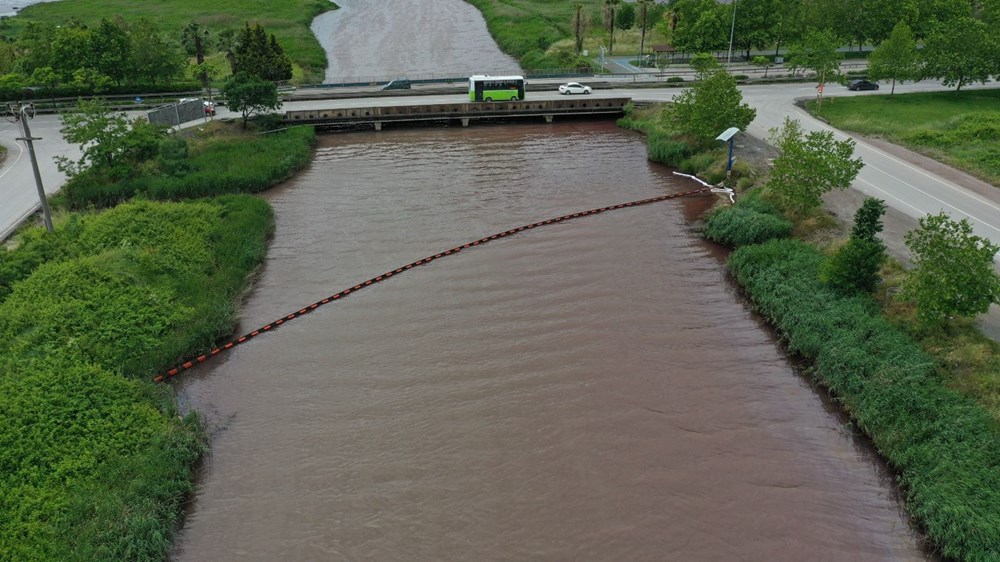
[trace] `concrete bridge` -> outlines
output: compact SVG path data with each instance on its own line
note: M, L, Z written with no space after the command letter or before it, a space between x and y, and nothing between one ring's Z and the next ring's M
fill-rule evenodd
M436 121L443 122L460 121L464 127L474 120L507 120L517 118L542 118L549 123L556 117L597 115L620 116L632 98L601 98L582 95L549 100L485 103L481 102L441 103L436 104L367 106L327 109L292 110L285 113L284 121L288 124L311 124L321 127L346 127L373 126L375 130L380 130L385 123L406 123Z

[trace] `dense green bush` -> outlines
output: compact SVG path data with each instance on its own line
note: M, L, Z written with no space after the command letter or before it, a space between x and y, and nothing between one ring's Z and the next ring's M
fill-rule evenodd
M0 561L69 560L162 560L169 548L172 533L190 485L192 465L205 446L195 418L178 418L166 387L152 384L151 374L190 353L202 351L233 328L236 301L251 270L261 262L274 221L269 205L256 197L235 195L191 203L134 202L100 214L86 215L51 234L30 230L21 246L5 254L23 263L48 260L23 276L0 306ZM57 243L67 243L61 254L49 251Z
M690 157L692 150L689 144L681 140L677 140L671 135L659 130L654 129L649 132L647 137L648 159L674 167L679 167L682 161Z
M997 560L1000 549L1000 428L984 408L946 387L936 374L934 362L881 316L877 305L867 296L844 297L819 282L819 270L825 259L816 249L794 240L773 240L764 244L744 246L731 253L728 266L763 315L776 325L787 341L790 350L814 361L818 378L827 385L891 464L898 469L908 508L945 557L969 560Z
M791 234L792 226L790 222L782 217L771 205L756 197L741 197L735 205L720 208L709 216L703 233L706 238L731 247L735 247L751 244L757 244L775 238L784 238Z
M312 127L295 127L283 131L250 137L224 137L204 142L190 150L190 172L183 174L141 174L116 182L110 181L101 169L92 169L73 178L64 188L66 200L72 208L83 208L89 205L105 207L127 200L140 193L152 199L171 200L201 197L229 193L253 193L262 191L285 179L308 164L316 134ZM169 169L175 173L178 167L174 166Z
M679 76L674 76L667 78L666 82L671 83L675 83L684 82L684 78Z

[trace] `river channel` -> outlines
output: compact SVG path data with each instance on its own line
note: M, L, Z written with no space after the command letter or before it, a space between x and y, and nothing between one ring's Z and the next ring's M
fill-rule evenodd
M178 386L185 405L202 412L213 436L174 560L916 560L925 558L880 462L787 360L770 332L753 316L726 275L718 250L692 233L692 221L711 202L706 196L616 211L525 232L446 258L366 289L244 345L225 358L184 376ZM572 212L693 188L647 159L643 137L616 128L612 121L542 124L408 129L323 136L310 169L266 195L276 210L277 227L265 267L246 305L241 333L384 271L492 233Z

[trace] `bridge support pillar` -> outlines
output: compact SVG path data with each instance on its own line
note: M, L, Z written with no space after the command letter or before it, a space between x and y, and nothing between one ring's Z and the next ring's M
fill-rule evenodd
M552 123L553 121L554 116L550 114L551 115L544 115L544 116L546 123Z
M468 127L470 120L470 119L466 117L467 118L461 118L461 122L463 127Z
M380 121L375 121L374 123L374 127L375 131L381 131L382 129L382 122Z

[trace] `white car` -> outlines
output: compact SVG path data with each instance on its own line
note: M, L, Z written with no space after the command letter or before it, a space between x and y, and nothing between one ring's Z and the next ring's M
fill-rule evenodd
M558 91L562 94L568 95L569 94L590 94L592 90L591 87L579 84L579 83L572 82L570 83L563 84L558 87Z

